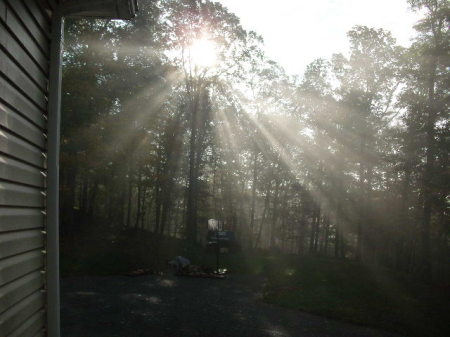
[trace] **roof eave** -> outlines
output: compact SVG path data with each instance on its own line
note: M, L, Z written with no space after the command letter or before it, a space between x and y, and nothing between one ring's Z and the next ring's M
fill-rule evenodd
M132 19L135 15L138 9L137 0L68 0L61 3L60 8L62 16L81 17L90 17L116 19Z

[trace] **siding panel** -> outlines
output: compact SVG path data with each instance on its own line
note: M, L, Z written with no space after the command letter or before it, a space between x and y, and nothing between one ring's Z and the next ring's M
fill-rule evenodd
M42 232L39 230L27 230L29 231L10 232L4 234L0 236L0 258L8 257L25 251L29 251L34 249L43 248L44 240Z
M34 103L24 96L2 76L0 76L0 105L2 100L9 105L22 114L26 116L31 120L35 120L37 115L40 119L40 117L44 111L34 104Z
M41 49L33 38L25 28L19 20L17 16L11 11L7 4L6 9L7 12L6 17L6 21L2 21L8 30L10 35L15 38L24 49L32 58L43 70L48 69L48 54Z
M21 91L24 96L26 96L42 109L45 110L47 103L42 91L43 89L41 88L32 80L27 75L5 52L0 49L0 73L12 83L14 83L14 86Z
M6 20L6 4L2 1L0 1L0 19L4 21Z
M47 142L45 133L47 128L49 58L50 50L51 12L45 0L0 0L0 336L17 337L45 336L47 331L45 307L46 295L42 290L46 287L44 257L45 246L46 160Z
M37 291L24 299L5 312L0 315L0 330L6 337L15 330L20 328L23 323L30 317L38 311L44 306L44 299L41 292Z
M26 297L42 288L43 286L43 278L42 274L38 271L31 273L24 276L14 282L9 283L1 288L0 289L0 313L2 313Z
M44 225L44 217L42 211L38 209L15 208L5 207L0 207L0 232L38 228L43 229Z
M37 250L25 253L1 260L0 261L0 286L19 278L20 277L31 272L41 269L44 265L43 255L41 250Z
M41 167L45 167L45 158L41 150L30 144L18 137L0 128L0 151L9 155L15 158L19 159L36 166Z
M9 108L5 106L0 104L0 125L16 134L20 135L25 139L34 144L40 148L45 148L46 142L46 138L43 131L36 125L32 123ZM39 120L39 124L45 126L45 119L43 115L41 115Z
M45 55L48 56L49 54L49 40L47 34L43 33L33 16L29 12L20 0L6 0L19 19L22 25L26 30L29 35L35 42Z
M44 200L45 194L41 190L34 188L0 181L0 205L7 206L20 206L42 208L44 207L45 199Z
M35 81L39 84L41 88L45 90L47 85L47 79L45 70L39 67L34 60L20 45L17 40L16 40L8 34L8 32L6 28L0 19L0 44L3 49L9 54L13 56L17 63L26 70L27 74Z
M48 37L50 37L49 33L50 31L50 24L48 19L41 10L36 2L25 0L27 1L23 1L24 5L28 8L28 10L33 17L36 22L39 26L42 32Z
M45 177L42 171L36 168L23 163L13 159L0 155L0 179L41 187L44 186L45 181Z
M44 331L41 330L45 323L45 314L43 310L40 310L32 316L27 319L25 323L7 337L19 337L40 336L45 336ZM35 333L40 332L37 334Z

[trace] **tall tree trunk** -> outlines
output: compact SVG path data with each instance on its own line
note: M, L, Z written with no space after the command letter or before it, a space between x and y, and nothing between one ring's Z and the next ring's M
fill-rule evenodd
M409 267L408 258L409 253L408 250L412 248L413 235L413 230L414 226L412 222L414 221L410 215L410 199L411 187L412 163L412 159L410 153L405 154L407 157L405 163L404 174L404 178L402 186L401 195L401 208L402 208L400 220L403 228L402 229L405 234L404 238L398 238L403 241L397 243L401 248L400 252L397 257L397 268L407 271Z
M267 185L267 189L265 198L264 207L262 215L261 222L256 239L255 238L254 249L256 249L257 248L260 242L263 229L264 226L266 222L267 214L269 208L270 202L270 191L271 185L269 182Z
M147 196L147 190L148 190L146 186L144 186L143 185L142 190L141 212L139 221L138 226L140 229L144 229L144 225L146 212L146 206L145 208Z
M253 177L252 188L251 201L250 222L250 227L251 237L253 237L254 231L255 212L256 200L256 189L257 183L258 167L257 162L259 153L256 148L256 143L255 146L253 160Z
M274 249L275 247L275 240L277 228L276 228L278 217L278 209L279 189L280 183L278 179L278 177L275 181L275 189L273 203L273 208L271 225L270 230L270 249Z
M186 239L188 244L192 245L196 243L197 235L197 212L196 208L197 200L197 168L196 166L197 162L196 158L197 150L197 108L198 110L197 98L196 97L191 101L190 108L191 119L190 128L190 137L189 160L188 193L187 198L186 231Z
M340 225L339 221L337 221L335 227L335 239L334 254L335 258L339 258L340 257L339 253L340 243L341 245L340 238Z
M132 198L132 170L130 165L128 172L128 194L127 209L126 226L129 227L130 227L131 220L131 216Z
M315 202L313 207L313 211L310 232L309 252L312 254L316 252L317 250L317 239L319 228L318 228L320 220L320 205L316 202Z
M281 222L280 227L283 234L282 239L283 248L283 252L286 252L288 237L292 244L292 242L291 237L292 239L293 232L288 233L287 225L286 224L287 213L288 191L288 187L286 182L284 185L283 191L284 189L281 206L282 204L281 210L282 208L281 215Z
M155 211L155 227L154 232L158 234L161 232L161 207L162 201L161 194L161 188L159 180L156 184L154 191L155 208L154 213Z
M213 214L212 214L217 220L217 216L218 206L216 194L217 188L217 155L214 151L213 154L213 159L214 157L213 164L213 168L212 187L212 191L211 196L212 200L211 201L213 210Z
M167 182L162 194L162 207L161 218L160 233L163 235L166 229L166 226L170 210L172 205L172 200L171 202L172 197L173 185L173 177L168 177L169 181ZM170 171L169 174L171 174Z
M93 178L94 179L92 188L91 188L89 197L87 214L89 221L93 219L95 206L97 196L99 180L97 176Z
M329 235L330 221L329 216L324 216L324 232L323 247L322 251L323 251L324 256L328 256L328 251Z
M121 175L119 176L120 182L120 192L118 210L118 222L119 220L118 226L119 224L121 228L124 225L125 221L124 217L125 217L126 197L126 181L124 172L121 171Z
M85 216L86 218L87 212L88 195L89 185L89 181L86 172L83 174L83 178L81 196L80 209L84 220Z
M317 204L316 214L315 221L315 229L314 248L314 253L318 253L319 252L319 248L320 230L320 226L322 221L321 210L321 205L319 204Z
M433 181L435 154L435 126L437 117L437 113L435 105L435 88L437 65L437 57L432 54L430 61L430 66L428 84L427 110L426 131L426 161L423 179L423 208L421 228L422 253L421 256L421 271L425 279L430 279L431 269L430 228L433 198Z
M305 233L307 224L306 223L306 215L304 211L302 211L300 218L299 228L298 231L298 253L300 256L304 255L305 251Z
M365 202L365 173L366 171L363 162L365 154L365 149L364 140L361 140L360 149L359 175L359 195L358 216L357 225L356 260L362 260L363 240L363 228L365 220L365 215L366 217L365 210L366 207Z
M135 223L135 228L138 228L139 221L141 216L141 212L142 200L141 201L142 193L142 170L140 165L138 169L137 184L137 198L136 207L137 207Z

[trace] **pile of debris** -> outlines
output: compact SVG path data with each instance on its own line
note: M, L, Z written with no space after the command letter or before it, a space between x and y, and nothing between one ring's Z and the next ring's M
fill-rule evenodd
M189 259L181 256L176 256L174 259L168 262L168 265L172 267L175 271L175 275L179 276L194 277L204 278L225 279L228 272L228 269L221 269L215 270L209 267L195 265L191 263Z

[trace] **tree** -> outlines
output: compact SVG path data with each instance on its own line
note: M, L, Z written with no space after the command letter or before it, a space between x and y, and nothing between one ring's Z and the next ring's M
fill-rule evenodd
M414 10L424 9L426 13L425 17L415 26L419 34L416 42L412 47L412 51L415 55L417 70L414 76L416 91L424 116L425 144L425 164L422 181L422 192L423 208L421 226L421 269L425 278L429 278L431 271L431 223L435 191L435 184L437 144L437 126L440 121L445 120L448 112L448 83L449 76L446 67L449 54L449 44L450 40L449 27L449 14L450 8L447 1L430 0L418 1L413 0L408 2Z

